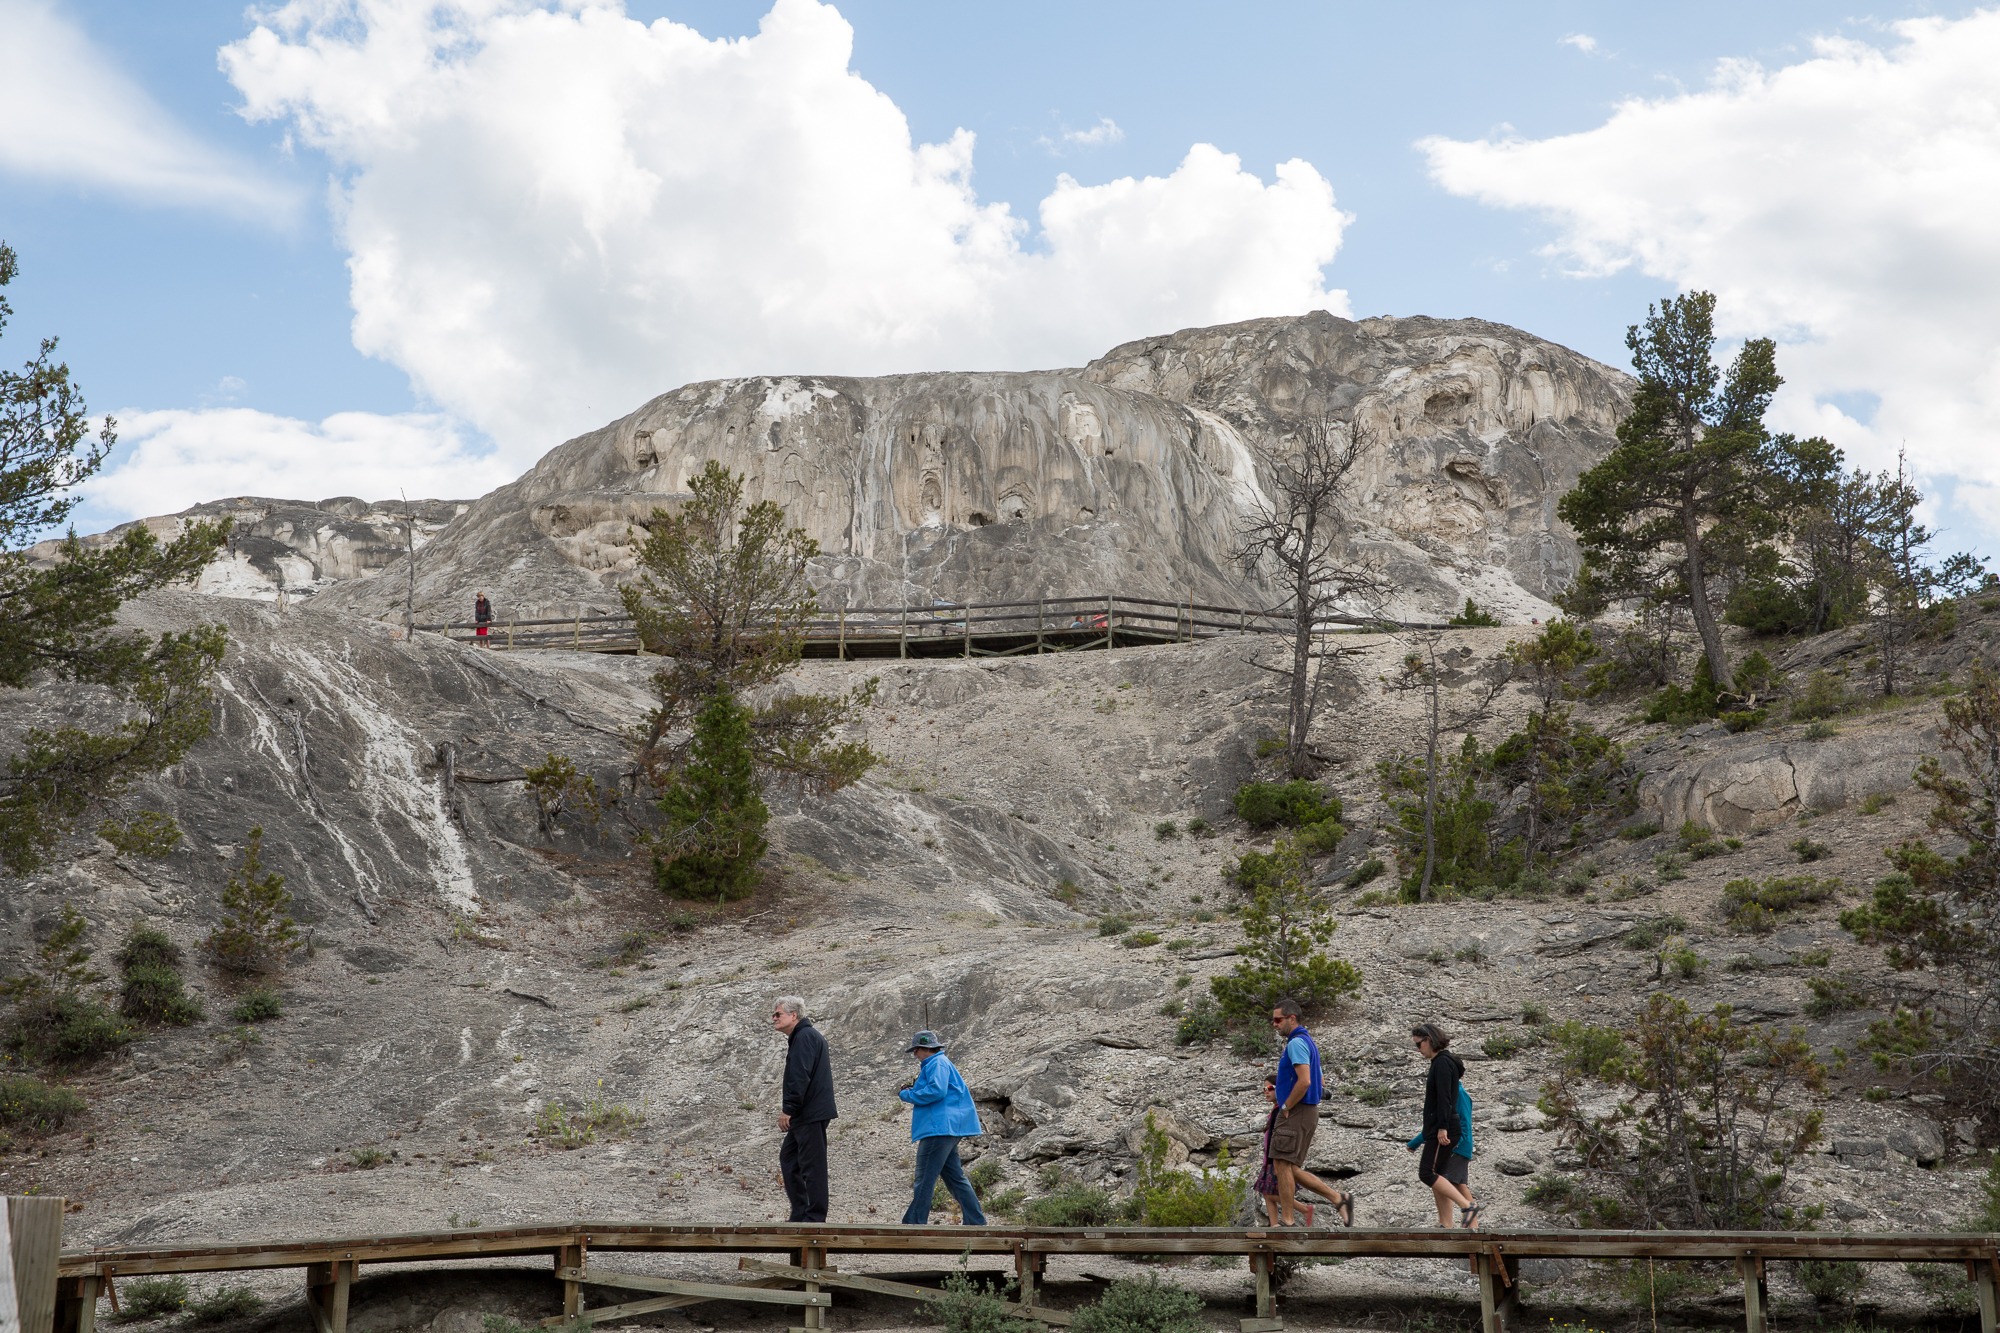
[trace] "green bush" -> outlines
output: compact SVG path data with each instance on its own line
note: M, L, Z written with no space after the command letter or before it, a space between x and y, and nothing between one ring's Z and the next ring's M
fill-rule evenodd
M1697 980L1707 971L1708 960L1691 948L1683 946L1661 954L1661 962L1664 967L1670 968L1680 980Z
M1157 822L1154 829L1156 840L1164 841L1178 839L1180 835L1180 830L1177 824L1171 820Z
M1125 933L1131 926L1130 921L1122 916L1111 915L1101 918L1097 923L1097 934L1101 937L1110 937Z
M116 957L122 972L120 1011L124 1017L146 1023L186 1025L200 1020L204 1015L201 1005L187 993L180 969L183 953L163 932L141 925L133 927Z
M1149 1275L1145 1280L1114 1280L1097 1301L1074 1312L1070 1326L1072 1333L1209 1333L1204 1304L1198 1295Z
M255 1315L263 1306L263 1300L247 1287L225 1286L188 1306L187 1321L195 1325L229 1322Z
M1687 921L1678 914L1669 913L1654 917L1628 931L1621 939L1625 948L1636 950L1656 949L1668 939L1687 930Z
M87 1103L81 1095L64 1086L49 1084L29 1075L0 1075L0 1127L9 1133L37 1137L59 1132L73 1119L87 1110Z
M1112 1195L1102 1189L1077 1183L1063 1184L1051 1193L1027 1202L1022 1212L1027 1225L1043 1227L1081 1227L1109 1225L1118 1218L1119 1208Z
M943 1285L943 1296L930 1306L943 1333L1042 1333L1042 1326L1015 1316L1007 1308L1005 1297L1013 1292L1012 1284L984 1283L973 1278L962 1269L948 1276Z
M1133 931L1125 935L1121 942L1126 949L1137 949L1157 945L1162 941L1162 936L1155 932L1149 930Z
M143 1278L120 1284L121 1320L129 1322L149 1321L179 1313L186 1308L189 1298L189 1289L186 1279L176 1276Z
M120 1011L123 1016L140 1022L184 1026L200 1021L205 1015L201 1003L186 993L184 979L176 969L154 964L147 964L125 969L120 995Z
M1175 1031L1176 1043L1182 1045L1206 1044L1224 1035L1227 1029L1227 1022L1219 1006L1210 997L1202 996L1194 1000L1180 1016Z
M1769 877L1760 884L1747 878L1733 880L1724 885L1723 906L1727 922L1733 929L1755 933L1769 933L1786 913L1835 898L1844 886L1838 878L1817 878L1809 875Z
M1260 831L1277 827L1300 828L1329 821L1339 822L1343 811L1338 797L1326 794L1312 781L1301 779L1283 783L1254 782L1246 784L1236 792L1233 803L1237 814L1252 828Z
M1472 598L1467 597L1463 611L1446 622L1452 627L1497 627L1500 621L1478 605Z
M1387 868L1384 862L1378 857L1370 856L1346 876L1342 882L1344 887L1351 890L1360 888L1379 878L1385 873Z
M1797 1263L1797 1272L1800 1282L1819 1304L1840 1305L1851 1304L1863 1287L1865 1280L1860 1264L1852 1260L1804 1260Z
M1972 1229L1976 1231L2000 1233L2000 1151L1991 1155L1987 1172L1981 1187L1979 1203L1972 1219Z
M1497 1060L1507 1060L1518 1054L1528 1046L1529 1042L1519 1034L1502 1032L1485 1038L1482 1044L1482 1050L1489 1058Z
M106 1006L85 995L47 995L18 1003L8 1043L27 1063L66 1067L88 1064L128 1044L136 1033Z
M1831 854L1831 849L1824 844L1818 843L1806 836L1802 836L1789 845L1789 849L1796 855L1801 863L1809 863L1824 859Z
M1259 888L1241 916L1246 940L1241 959L1229 974L1211 979L1210 988L1226 1020L1262 1027L1272 1003L1288 996L1309 1009L1326 1006L1360 989L1361 973L1351 964L1322 952L1337 928L1330 910L1316 898L1305 879L1305 858L1290 839L1280 837L1272 853L1272 873L1269 882Z
M283 1012L279 996L269 989L257 988L244 993L230 1012L232 1020L241 1024L252 1024L279 1019Z
M1004 1170L998 1161L989 1155L982 1158L967 1170L968 1179L978 1197L985 1199L997 1183L1002 1179Z
M1810 1017L1821 1018L1866 1007L1868 1000L1867 993L1843 976L1810 977L1807 982L1811 995L1804 1007Z
M1558 1214L1567 1212L1580 1201L1582 1192L1578 1182L1572 1178L1557 1174L1544 1174L1536 1177L1523 1193L1523 1201L1528 1204Z
M1817 669L1809 677L1805 690L1792 701L1788 710L1793 721L1821 721L1835 717L1847 709L1849 701L1844 680L1833 672Z
M1139 1178L1135 1198L1139 1221L1146 1226L1185 1228L1229 1225L1247 1191L1247 1183L1230 1168L1227 1145L1220 1150L1216 1163L1195 1173L1174 1169L1169 1163L1170 1140L1148 1111L1139 1163Z
M1560 1054L1561 1066L1570 1073L1608 1082L1629 1059L1631 1051L1624 1037L1618 1030L1570 1020L1555 1026L1551 1034Z

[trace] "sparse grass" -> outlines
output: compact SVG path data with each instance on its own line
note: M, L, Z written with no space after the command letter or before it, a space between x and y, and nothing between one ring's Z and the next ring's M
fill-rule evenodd
M1836 898L1844 884L1837 878L1817 878L1809 875L1769 877L1761 883L1745 878L1730 881L1724 886L1723 905L1726 920L1732 929L1753 933L1768 933L1776 927L1781 917L1805 907L1818 904Z
M1131 923L1127 918L1117 915L1109 915L1099 919L1097 923L1097 934L1101 937L1110 937L1126 933L1131 927Z
M1024 1220L1031 1226L1049 1227L1107 1226L1118 1218L1118 1204L1108 1192L1096 1187L1075 1183L1061 1185L1049 1194L1027 1202L1023 1211Z
M1708 961L1691 948L1683 947L1661 954L1662 964L1681 980L1697 980L1706 972Z
M1520 1034L1502 1032L1485 1038L1482 1044L1482 1050L1490 1058L1496 1060L1507 1060L1518 1054L1532 1043Z
M1831 739L1839 734L1839 730L1831 721L1819 720L1808 724L1802 733L1803 740L1816 741Z
M1141 930L1127 933L1122 940L1123 947L1130 949L1136 949L1148 947L1159 944L1163 938L1157 933L1149 930Z
M1687 858L1671 853L1663 852L1656 854L1654 859L1655 871L1661 883L1677 882L1686 879L1685 868Z
M1657 835L1663 830L1659 821L1646 821L1641 823L1630 825L1620 830L1618 835L1621 839L1629 841L1641 841Z
M1884 809L1894 804L1896 799L1893 795L1878 793L1873 793L1864 798L1859 806L1859 813L1866 816L1872 816L1879 813Z
M1809 977L1807 984L1812 996L1806 1001L1805 1010L1809 1017L1822 1018L1867 1007L1868 997L1863 989L1843 976Z
M1549 1023L1549 1015L1546 1006L1539 1002L1529 1001L1522 1005L1521 1020L1524 1024L1538 1027Z
M1668 939L1687 931L1687 921L1678 914L1669 913L1652 918L1628 931L1621 940L1624 947L1634 950L1656 949Z
M1213 837L1216 833L1212 826L1203 818L1197 817L1187 821L1185 826L1187 834L1191 837L1202 839Z
M1182 835L1175 821L1167 820L1156 823L1154 833L1157 840L1162 841L1176 840Z
M1719 839L1714 831L1689 819L1682 825L1678 835L1679 848L1692 860L1698 861L1721 855L1740 847L1740 840ZM1735 847L1730 845L1731 841L1735 841Z
M1475 941L1456 950L1453 955L1454 960L1472 963L1484 962L1487 956L1482 945Z
M1831 850L1827 845L1817 842L1806 836L1802 836L1789 845L1789 849L1796 855L1801 863L1809 863L1824 859L1831 855Z
M644 1109L604 1100L600 1095L573 1109L558 1101L547 1102L537 1114L533 1135L565 1150L574 1150L595 1142L600 1132L611 1137L622 1137L646 1121Z
M1381 877L1387 870L1386 864L1378 857L1370 856L1347 875L1342 882L1344 887L1351 890L1359 888Z
M1348 1095L1365 1105L1378 1108L1387 1105L1393 1095L1392 1087L1384 1084L1349 1085L1345 1090Z
M388 1161L388 1152L373 1146L365 1146L351 1150L348 1155L350 1164L357 1170L372 1170Z
M88 1109L85 1099L70 1088L27 1075L0 1075L0 1131L0 1140L11 1134L40 1137L59 1132Z
M1795 961L1799 966L1817 968L1824 968L1830 965L1831 957L1830 949L1822 947L1806 951L1798 955Z

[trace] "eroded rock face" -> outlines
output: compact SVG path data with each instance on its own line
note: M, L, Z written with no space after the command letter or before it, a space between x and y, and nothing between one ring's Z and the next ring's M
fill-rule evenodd
M1321 313L1190 331L1126 345L1082 369L1019 374L927 374L877 378L765 377L687 385L554 450L521 479L477 501L417 559L420 619L464 618L472 590L486 588L502 615L537 616L612 606L651 513L680 503L691 476L711 459L747 476L747 498L776 500L823 548L819 580L827 606L1120 593L1243 604L1276 599L1266 572L1243 569L1233 554L1240 521L1271 485L1259 449L1280 447L1306 417L1331 415L1359 434L1367 448L1352 519L1360 546L1380 559L1399 589L1393 612L1454 610L1467 594L1518 619L1541 613L1577 567L1576 547L1553 515L1557 499L1611 444L1630 384L1620 373L1516 330L1481 321L1345 320ZM401 571L333 593L336 603L380 615L402 604Z
M1682 742L1679 755L1668 749L1648 756L1638 790L1640 805L1670 829L1690 820L1721 833L1742 833L1783 823L1808 810L1827 812L1842 809L1871 795L1890 795L1909 789L1912 773L1925 753L1936 753L1936 732L1880 724L1856 727L1825 740L1778 739L1753 733L1733 738L1712 727Z
M230 519L233 527L226 548L197 581L197 591L267 601L305 599L335 584L365 578L401 561L411 543L421 552L438 532L467 509L469 502L432 500L367 502L354 497L336 497L315 502L249 497L210 501L173 515L143 519L82 540L95 549L115 543L134 527L147 527L162 541L172 540L194 522ZM52 539L30 549L30 558L44 564L58 558L60 542Z

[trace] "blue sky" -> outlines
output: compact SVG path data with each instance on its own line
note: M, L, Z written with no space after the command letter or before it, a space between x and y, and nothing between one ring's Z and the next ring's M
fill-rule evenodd
M6 356L53 332L95 407L131 421L121 483L94 491L88 519L99 524L229 491L478 493L557 442L692 377L753 371L918 369L1078 361L1132 335L1295 305L1497 319L1623 365L1622 331L1657 297L1693 285L1721 292L1731 333L1776 332L1796 388L1781 424L1825 431L1873 467L1907 444L1958 543L2000 550L2000 472L1988 431L2000 425L2000 361L1976 317L2000 279L2000 255L1970 219L1913 229L1884 210L1942 187L2000 204L2000 149L1952 120L1965 68L2000 24L1971 4L1739 4L1313 5L843 3L830 14L798 0L796 42L715 84L700 83L720 47L648 42L638 25L599 24L589 42L534 69L547 41L507 49L491 12L531 5L463 0L462 45L386 96L424 110L370 123L377 87L324 50L426 7L415 0L353 0L339 22L270 29L227 73L218 56L259 26L239 2L0 0L0 38L75 39L37 60L62 75L40 100L0 92L0 141L45 132L71 95L115 102L103 133L38 157L0 150L0 233L21 255ZM834 218L938 216L895 244L916 252L948 232L956 248L882 309L864 292L794 309L817 264L844 265L805 232L822 208ZM630 190L615 171L574 188L575 208L518 225L503 216L510 191L540 190L553 162L593 153L608 132L638 142L647 180L672 174L705 138L741 143L745 162L710 155L672 199L601 219ZM896 113L917 146L975 136L937 180L871 200L869 174L892 154ZM626 17L686 23L705 39L753 37L769 5L626 1ZM540 88L594 78L659 80L649 94L607 111L534 107ZM1185 221L1202 234L1104 277L1100 234ZM817 95L843 21L853 29L848 81L783 125L764 125L773 102ZM622 255L704 254L699 272L662 271L620 291ZM1071 176L1080 231L1049 233L1037 212ZM1195 269L1234 249L1278 252L1277 262L1200 281ZM433 291L413 291L410 264L464 253L465 268ZM513 391L525 364L559 386L530 401ZM1871 339L1935 340L1886 365ZM481 86L455 87L455 64L484 54ZM1241 205L1208 217L1196 203L1228 186ZM373 293L350 285L350 259L384 274ZM1239 160L1182 170L1197 143ZM523 115L488 121L519 78ZM1119 194L1124 180L1162 183L1150 199ZM1056 294L1086 279L1089 300L1071 309ZM1277 164L1297 160L1306 173L1281 190ZM508 134L563 141L512 152ZM877 342L844 337L848 323L882 329ZM467 284L480 288L477 308L450 308ZM577 249L606 273L576 278ZM330 180L361 203L332 208ZM962 303L926 304L964 282ZM1163 297L1158 273L1189 278Z

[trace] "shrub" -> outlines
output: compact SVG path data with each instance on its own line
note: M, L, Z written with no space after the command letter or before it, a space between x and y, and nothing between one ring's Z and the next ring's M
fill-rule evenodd
M1687 928L1687 921L1678 914L1670 913L1652 918L1628 931L1621 939L1625 948L1636 950L1656 949L1668 939L1684 932Z
M1602 1082L1610 1082L1632 1054L1623 1035L1615 1029L1570 1020L1557 1025L1551 1033L1560 1054L1560 1067L1567 1074L1592 1078Z
M258 1312L263 1306L263 1300L247 1287L224 1286L187 1307L187 1321L196 1325L227 1322L248 1317Z
M1149 1275L1145 1280L1121 1280L1112 1282L1098 1301L1074 1312L1070 1326L1072 1333L1209 1333L1204 1304L1198 1295Z
M1344 1090L1356 1100L1366 1105L1378 1108L1387 1105L1392 1098L1393 1092L1390 1086L1385 1084L1351 1085Z
M1804 835L1789 845L1789 849L1796 855L1801 863L1809 863L1824 859L1831 854L1831 849L1824 844L1817 843Z
M758 864L769 845L763 835L770 813L761 795L752 746L752 711L726 690L714 694L696 713L688 763L669 778L657 805L665 823L654 850L655 884L670 897L737 901L752 894L758 885Z
M1677 977L1683 980L1697 980L1704 974L1708 966L1708 961L1692 949L1685 946L1661 954L1662 965L1671 968Z
M1760 884L1746 877L1730 881L1724 886L1723 906L1728 924L1739 931L1766 933L1775 928L1779 918L1787 913L1834 898L1844 886L1838 878L1817 878L1808 875L1770 877Z
M1201 1169L1198 1175L1173 1168L1168 1162L1169 1140L1148 1111L1139 1163L1139 1176L1135 1199L1140 1223L1144 1225L1176 1228L1229 1225L1248 1187L1238 1173L1230 1170L1227 1145L1220 1150L1215 1165Z
M1119 1209L1111 1194L1101 1188L1075 1183L1060 1186L1051 1193L1027 1202L1022 1212L1027 1225L1042 1227L1079 1227L1108 1225L1117 1220Z
M47 1083L29 1075L0 1075L0 1129L32 1137L38 1137L60 1132L74 1118L86 1112L87 1104L83 1097L67 1087Z
M1301 779L1283 783L1254 782L1246 784L1236 792L1233 803L1237 814L1252 828L1260 831L1278 827L1298 828L1330 821L1338 822L1342 813L1340 799L1322 792L1316 783Z
M241 1024L251 1024L274 1020L282 1016L282 1004L277 994L269 989L257 988L243 994L231 1011L232 1020Z
M1863 1287L1865 1279L1860 1264L1852 1260L1804 1260L1797 1263L1797 1273L1801 1284L1821 1305L1850 1304Z
M187 1280L178 1276L141 1278L121 1285L120 1303L122 1320L133 1322L153 1320L181 1312L188 1305L189 1291Z
M1871 816L1879 813L1885 808L1895 803L1895 796L1879 793L1872 793L1863 799L1859 807L1859 812L1864 815Z
M1203 818L1197 817L1187 821L1186 830L1189 836L1197 838L1207 838L1213 836L1214 831L1211 825Z
M1131 926L1130 921L1121 916L1111 915L1099 919L1097 923L1097 934L1101 937L1110 937L1125 933Z
M1121 942L1126 949L1138 949L1157 945L1162 941L1162 936L1155 932L1148 930L1141 930L1126 934Z
M382 1149L370 1145L349 1151L350 1164L359 1170L371 1170L381 1165L388 1160L388 1154Z
M1370 856L1346 876L1342 882L1344 887L1351 890L1360 888L1383 876L1387 867L1379 857Z
M1472 598L1468 597L1463 610L1447 622L1451 627L1497 627L1500 621L1478 605Z
M186 1025L200 1020L204 1015L201 1005L187 993L180 969L182 952L165 934L142 925L133 927L117 956L122 972L120 1011L124 1017L143 1022Z
M69 903L62 903L56 926L37 951L31 970L0 983L0 994L14 999L14 1013L5 1034L5 1044L27 1063L74 1065L91 1061L130 1041L134 1033L87 991L104 977L89 966L92 950L83 942L88 920Z
M930 1306L943 1333L1041 1333L1042 1326L1014 1316L1007 1307L1004 1295L1012 1293L1012 1284L1004 1287L975 1280L962 1268L945 1279L942 1297Z
M1824 670L1815 670L1809 677L1805 690L1791 701L1789 710L1792 720L1809 722L1830 719L1845 711L1849 704L1845 683L1837 674Z
M1180 838L1180 829L1174 821L1168 820L1159 822L1155 825L1154 832L1156 839L1161 841L1174 840Z
M1685 868L1686 858L1674 854L1662 852L1654 855L1655 871L1662 883L1678 882L1686 878Z
M290 910L291 900L281 875L261 873L262 828L251 828L241 864L226 883L222 893L222 919L206 940L206 948L218 966L240 973L263 974L281 967L300 943Z
M1182 1045L1206 1044L1223 1035L1227 1028L1227 1022L1221 1010L1211 998L1204 996L1196 999L1180 1017L1175 1030L1176 1043Z
M1482 1050L1490 1058L1497 1060L1508 1060L1527 1047L1528 1043L1521 1035L1513 1033L1498 1033L1485 1039L1482 1043Z
M1868 1002L1866 992L1843 976L1809 977L1807 985L1812 994L1805 1006L1806 1013L1813 1018L1824 1018L1865 1007Z
M984 1200L1003 1176L1003 1168L993 1157L987 1156L975 1163L967 1172L968 1179L978 1197Z
M1536 1177L1523 1193L1523 1201L1532 1206L1558 1213L1567 1212L1578 1203L1582 1192L1577 1181L1569 1177L1557 1174L1543 1174Z
M1655 820L1648 820L1620 829L1618 835L1621 839L1629 841L1640 841L1658 835L1662 830L1661 824Z
M1980 1187L1980 1199L1972 1219L1972 1229L1976 1231L2000 1233L2000 1151L1990 1157L1987 1173Z
M1912 1263L1905 1265L1905 1270L1922 1292L1927 1304L1934 1312L1962 1316L1975 1315L1978 1311L1976 1292L1961 1267L1952 1265Z

